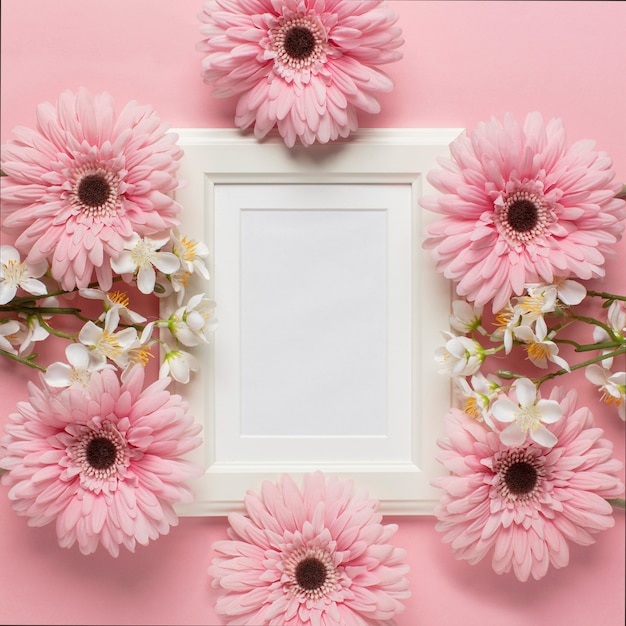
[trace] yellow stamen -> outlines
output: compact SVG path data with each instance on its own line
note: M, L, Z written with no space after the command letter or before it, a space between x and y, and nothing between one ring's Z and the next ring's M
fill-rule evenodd
M475 397L470 397L466 399L464 408L464 412L469 415L478 420L481 416L481 412L478 408L478 404Z
M535 432L540 428L541 424L542 415L540 410L535 407L525 408L515 415L517 421L521 428L524 432L528 431Z
M113 334L106 330L104 330L102 335L96 345L97 349L108 358L113 359L122 354L123 348Z
M620 407L623 401L623 397L616 397L612 395L606 391L604 391L601 398L606 404L611 406L614 405L617 407Z
M4 280L9 284L16 286L18 286L25 277L25 268L24 264L11 258L8 262L3 262L3 268Z
M114 304L120 305L124 307L128 307L130 301L128 295L124 292L118 291L114 291L107 294L110 301Z
M129 358L132 363L139 364L145 367L147 364L150 358L154 358L154 354L151 353L151 346L139 346L141 347L134 348L129 351Z
M522 300L519 306L524 312L524 316L529 318L535 319L541 316L542 314L543 299L542 296L525 296Z
M180 282L183 286L184 287L186 287L189 279L193 274L190 272L179 270L176 274L176 276Z
M182 256L183 260L187 262L192 262L196 255L196 251L197 243L189 239L185 236L183 236L180 241L183 247Z
M90 378L89 373L83 370L77 370L76 368L72 368L72 370L69 376L70 383L79 383L84 386L87 387L89 383Z
M531 343L525 348L531 360L540 360L545 358L549 358L550 354L549 347L542 343Z
M507 327L513 318L513 311L510 307L506 307L499 311L496 315L494 325L503 328Z

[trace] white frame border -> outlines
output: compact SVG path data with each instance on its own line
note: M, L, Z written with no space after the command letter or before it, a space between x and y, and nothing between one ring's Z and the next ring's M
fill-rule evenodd
M214 250L214 194L216 185L227 183L334 183L397 183L410 185L413 208L413 310L412 371L413 375L412 420L413 440L411 462L354 464L338 461L321 467L308 463L216 463L215 434L216 425L214 407L215 388L213 371L214 357L211 345L196 351L204 365L188 385L176 385L175 390L189 402L190 410L202 424L204 445L191 456L206 468L205 475L191 483L196 495L193 504L176 506L178 514L193 516L220 516L243 510L243 497L249 489L258 490L264 480L277 480L282 473L290 473L298 482L304 473L320 469L354 481L356 487L366 489L371 497L380 501L380 510L386 515L411 515L432 514L439 495L429 482L443 472L435 457L436 439L443 434L443 417L453 402L449 378L437 373L433 356L449 314L451 298L450 283L435 271L432 261L421 245L424 225L437 217L418 207L418 197L436 192L425 179L426 172L436 165L436 157L448 155L450 143L463 133L463 129L363 129L341 142L288 149L276 134L260 142L251 136L232 129L173 129L179 136L178 144L185 152L178 175L183 184L174 195L183 208L181 232L206 242L210 250ZM213 286L199 286L211 298ZM208 270L214 275L214 260L211 256Z

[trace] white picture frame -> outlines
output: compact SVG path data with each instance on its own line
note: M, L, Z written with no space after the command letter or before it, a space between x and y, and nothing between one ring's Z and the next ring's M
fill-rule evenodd
M203 445L192 457L206 468L203 476L192 483L196 501L177 508L179 515L218 516L242 510L245 492L288 472L298 481L304 473L319 470L353 480L357 489L365 489L387 515L432 514L438 495L429 482L443 470L435 459L436 440L442 433L443 418L452 403L450 379L437 373L433 354L447 325L451 299L450 283L438 274L421 244L424 226L435 217L418 206L420 195L435 193L424 177L463 129L366 129L336 144L289 148L275 135L260 141L233 129L175 129L184 152L178 176L184 184L174 194L183 207L181 232L208 244L210 284L196 286L216 301L218 324L211 344L194 351L203 364L190 383L176 387L203 428Z

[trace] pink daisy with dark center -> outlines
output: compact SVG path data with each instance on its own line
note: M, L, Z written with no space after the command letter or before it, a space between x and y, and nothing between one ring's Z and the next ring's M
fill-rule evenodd
M215 542L214 548L217 554L209 571L220 594L215 608L231 625L284 626L373 626L377 624L393 624L393 617L404 609L402 601L409 597L407 574L408 566L403 562L404 551L388 543L398 528L394 525L382 525L376 502L352 491L352 484L318 473L305 475L303 490L299 489L289 476L284 475L278 484L264 482L260 494L249 492L244 499L247 515L230 514L229 540Z
M1 480L10 487L9 497L16 512L27 517L30 526L42 526L55 521L59 545L69 548L76 542L83 554L93 553L100 544L113 556L118 556L120 545L134 552L137 543L144 545L166 533L179 522L172 504L192 501L193 493L184 482L201 474L201 468L183 458L186 453L200 445L199 431L180 396L171 394L165 389L170 379L163 379L143 388L144 368L133 368L122 384L111 369L92 373L88 386L78 385L59 391L29 385L29 401L19 403L15 414L11 415L0 444L0 466L8 470Z
M502 443L499 432L490 430L469 415L453 408L446 418L446 437L438 442L440 449L437 457L451 473L433 482L445 491L435 512L438 520L436 529L444 534L443 541L450 544L456 557L474 564L491 554L493 568L498 575L512 571L519 580L540 579L546 575L550 565L559 569L569 563L569 542L587 546L595 541L592 534L614 526L612 507L606 499L622 496L624 488L619 476L623 468L621 462L613 458L613 446L594 425L591 413L586 407L576 408L577 393L556 388L550 400L559 401L564 418L546 426L558 440L552 448L546 448L532 441L516 446L507 446Z
M593 150L595 142L584 140L567 147L564 127L560 119L554 119L545 125L540 113L530 113L522 126L509 113L502 124L495 118L479 125L470 137L460 137L450 147L452 159L442 158L439 162L444 169L431 171L427 178L443 195L421 198L420 203L424 208L445 215L427 228L424 246L430 249L440 271L448 278L456 282L457 293L482 306L492 301L493 311L502 310L513 294L521 295L526 283L552 283L558 277L576 277L584 280L603 276L606 255L614 254L613 246L620 239L626 210L626 202L615 197L622 187L614 179L611 160L605 153Z
M18 127L13 132L16 138L2 146L1 166L7 176L2 178L3 230L18 234L15 246L25 254L31 264L47 259L53 276L67 290L86 287L96 277L102 290L110 290L112 279L111 259L116 259L133 232L141 236L163 233L179 223L178 216L181 208L169 195L178 185L175 175L182 152L175 144L177 136L169 132L151 107L130 102L117 115L112 97L105 93L94 95L82 87L76 94L69 91L62 93L56 106L45 102L37 108L37 129Z
M214 87L213 95L217 97L238 96L235 122L241 130L253 125L255 136L261 139L275 126L287 145L292 147L297 139L304 145L345 137L357 128L357 109L376 114L381 109L376 93L392 91L393 81L376 66L400 60L402 54L397 50L402 44L401 29L394 25L398 16L383 1L303 0L208 0L199 16L203 38L198 47L205 55L202 67L203 80Z

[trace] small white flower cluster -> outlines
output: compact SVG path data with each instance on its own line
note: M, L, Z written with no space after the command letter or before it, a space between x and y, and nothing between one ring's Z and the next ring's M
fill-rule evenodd
M0 250L0 307L7 308L11 312L14 308L10 304L14 299L19 290L37 297L45 296L49 290L40 279L47 271L47 262L32 264L21 260L19 252L13 247L8 245L1 245ZM11 355L26 357L31 354L36 342L45 340L50 335L40 322L50 317L44 313L37 317L22 313L16 312L16 318L0 317L0 350ZM58 305L58 300L53 297L45 297L42 302L42 311Z
M603 298L608 309L607 323L580 314L574 309L589 295L584 286L572 280L560 279L549 285L534 284L526 286L523 295L515 298L495 316L496 331L491 333L483 328L483 309L462 300L453 301L450 325L455 332L442 332L446 343L434 353L439 372L451 376L464 400L464 410L489 427L495 429L494 419L510 425L501 431L501 440L507 445L521 445L528 437L543 446L550 447L556 443L554 437L543 424L559 420L561 413L557 403L539 398L538 388L543 382L584 366L588 380L599 386L605 401L618 407L619 414L623 420L626 403L626 371L610 371L617 357L626 358L626 315L623 296L590 292L591 296ZM499 369L486 375L480 371L490 355L508 355L516 348L524 350L528 361L536 367L546 371L554 363L557 369L535 378ZM593 325L593 344L580 344L566 337L566 328L581 323ZM559 347L564 344L572 346L577 354L596 353L594 357L571 366L559 352ZM514 391L515 403L504 393L509 386L504 380L516 380L510 387ZM485 340L496 347L485 348Z
M30 265L21 261L18 251L11 246L0 246L0 349L4 355L45 371L44 377L49 386L58 388L88 384L92 373L107 368L120 369L123 381L134 366L146 366L155 349L161 352L163 360L159 372L160 377L170 376L181 383L190 382L190 372L199 370L199 361L186 348L208 343L216 323L214 302L201 293L192 294L185 303L189 281L195 273L202 280L209 280L209 274L206 262L209 252L206 246L172 230L168 237L157 238L141 237L133 234L118 257L111 261L111 266L124 282L135 286L142 294L153 294L161 299L163 318L149 321L141 314L129 308L130 298L126 292L114 290L105 292L95 287L65 291L47 273L47 264ZM66 362L55 362L45 368L36 362L37 355L32 353L35 342L44 340L53 335L72 341L65 349ZM103 312L96 320L85 318L75 303L76 295L86 299L102 301ZM73 316L83 323L74 335L61 330L49 320L65 314ZM69 306L60 306L60 298L64 299Z
M585 373L588 380L599 387L603 400L608 404L616 404L621 419L626 421L626 372L618 368L614 373L612 370L616 362L614 356L609 356L596 364L591 364L586 368ZM603 326L595 326L593 336L597 344L604 346L602 351L604 355L611 353L610 344L617 340L626 346L626 311L622 302L613 301L607 311L607 324ZM626 356L621 354L621 366L626 370Z

